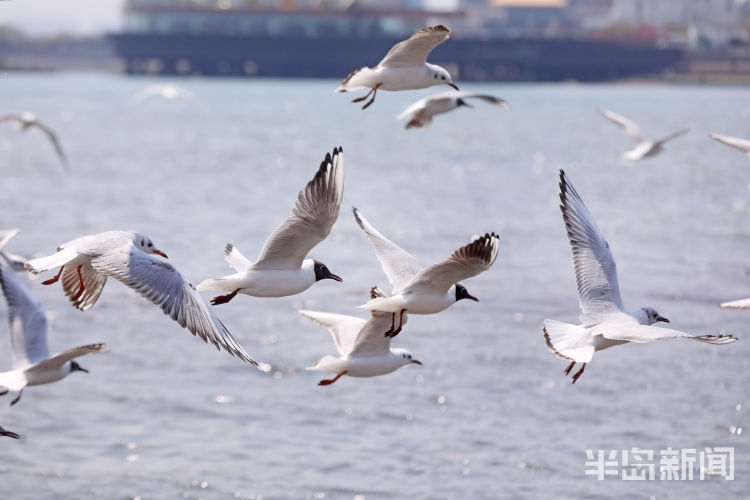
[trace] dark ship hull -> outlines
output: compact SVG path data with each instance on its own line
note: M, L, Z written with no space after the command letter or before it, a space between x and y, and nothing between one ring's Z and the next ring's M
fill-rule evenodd
M366 38L216 35L206 34L168 34L122 33L108 36L118 55L125 60L127 73L186 74L245 76L331 78L343 78L358 66L376 64L393 44L401 40L392 38ZM657 74L678 66L683 62L683 51L611 42L570 39L504 39L474 40L453 38L434 50L430 56L430 61L444 66L461 80L490 81L605 81Z

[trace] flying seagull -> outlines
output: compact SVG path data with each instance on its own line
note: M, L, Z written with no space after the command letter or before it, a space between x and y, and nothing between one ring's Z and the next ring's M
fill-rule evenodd
M123 231L110 231L93 235L82 236L59 246L57 253L28 261L25 268L35 276L52 268L61 267L56 276L43 282L44 286L53 284L61 278L64 291L74 306L83 311L90 309L97 302L108 277L113 277L139 293L156 305L180 325L196 335L246 362L258 365L234 338L201 297L190 282L185 279L175 267L154 255L166 258L166 254L156 248L150 238L141 234Z
M354 217L374 248L377 257L392 287L392 296L374 298L360 307L365 309L392 313L392 326L385 334L393 337L401 331L405 311L411 314L432 314L440 312L462 299L479 300L469 294L466 288L458 282L477 275L491 267L497 257L499 249L499 236L494 233L488 233L483 236L475 236L470 243L453 252L449 258L423 269L413 256L379 233L364 217L358 210L353 208ZM399 313L401 319L398 327L394 326L396 313Z
M194 100L194 95L190 92L174 84L153 84L145 87L131 98L131 105L135 105L154 97L160 97L169 100L181 100L190 102Z
M407 40L400 42L393 46L375 68L363 67L349 74L339 86L336 92L346 92L366 88L372 89L365 95L352 101L362 102L372 95L371 99L361 108L365 109L373 103L378 90L394 91L420 89L436 85L446 84L458 90L448 71L440 66L426 62L426 58L433 49L451 36L452 30L442 25L437 25L420 30Z
M11 391L19 392L10 405L15 405L20 399L25 387L45 384L57 381L76 371L88 372L73 359L87 354L108 352L109 348L103 343L80 346L50 356L47 342L48 322L44 311L39 301L21 282L15 273L2 264L0 258L0 285L7 301L10 330L12 362L12 370L0 373L0 395L4 395Z
M291 213L273 232L266 241L256 262L252 262L242 255L232 243L226 244L225 259L237 272L222 278L205 280L196 287L200 291L229 291L229 294L217 296L211 302L215 305L227 303L240 293L257 297L280 297L298 294L322 279L331 279L341 282L341 278L330 271L321 261L305 258L309 251L328 235L338 217L344 186L343 148L334 148L333 154L327 154L313 178L299 194Z
M298 313L329 329L340 356L326 355L306 370L315 370L335 374L334 378L321 380L318 385L330 385L344 375L355 377L370 377L382 375L392 372L403 366L410 364L422 365L407 350L398 348L390 349L391 338L383 335L391 323L390 314L372 310L370 320L347 315L305 310L299 310ZM388 295L372 286L370 298L385 297Z
M68 161L61 144L57 136L52 129L37 119L36 115L30 112L25 112L18 114L9 114L0 116L0 123L5 122L13 122L17 123L19 131L23 132L27 132L32 129L36 129L45 134L52 144L58 157L66 170L70 169Z
M573 325L547 319L543 323L543 332L548 347L555 355L570 362L564 373L568 375L576 363L583 363L582 367L573 376L573 384L581 376L587 363L591 362L594 352L629 342L647 342L670 338L686 338L713 344L726 344L737 340L731 335L711 335L695 336L671 329L650 326L657 322L670 322L651 307L644 307L631 312L625 310L620 294L615 261L609 245L580 197L566 176L564 171L560 169L560 206L571 246L579 296L581 325Z
M435 115L448 112L463 106L471 108L472 106L466 102L466 99L478 99L497 106L503 109L508 109L508 105L505 100L489 95L479 94L464 92L446 92L421 99L412 104L396 118L400 120L406 118L410 119L404 128L425 128L429 126L432 120Z
M625 134L636 143L636 147L622 154L624 158L631 161L636 161L646 157L652 156L662 151L662 146L667 142L683 135L690 131L689 127L679 130L660 139L652 141L646 138L639 125L625 117L603 108L599 108L599 112L606 118L622 129Z

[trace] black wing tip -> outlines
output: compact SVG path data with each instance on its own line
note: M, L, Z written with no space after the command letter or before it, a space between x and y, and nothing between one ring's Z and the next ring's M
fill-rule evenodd
M352 207L352 211L356 221L360 228L364 230L364 225L359 213L359 211L356 207Z
M228 256L233 250L234 246L233 244L228 242L229 243L226 243L224 252L225 256Z
M543 333L545 340L546 344L550 350L554 354L558 357L565 360L574 361L573 359L562 354L556 349L552 343L548 333L545 326L543 324Z

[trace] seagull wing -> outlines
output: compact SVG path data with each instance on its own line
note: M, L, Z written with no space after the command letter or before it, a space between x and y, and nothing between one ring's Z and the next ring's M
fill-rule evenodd
M47 359L49 355L47 340L48 322L40 302L12 271L5 266L0 265L0 283L7 302L13 360L12 365L13 369L25 368L41 360Z
M377 257L392 287L393 293L399 293L422 269L414 257L377 231L364 217L356 208L353 208L354 216L359 226L363 230L374 249Z
M348 356L374 356L387 354L390 350L391 338L384 335L392 327L392 313L373 311L372 317L362 326L357 335L351 350ZM406 323L408 314L404 314L402 325Z
M32 126L38 129L44 133L48 138L51 142L58 156L64 167L68 170L70 169L68 161L60 142L56 134L47 126L39 121L35 121Z
M572 251L581 311L581 321L588 325L597 315L623 309L619 288L615 261L609 245L580 197L566 176L564 171L560 169L560 191L561 209Z
M458 93L463 95L460 95L455 97L470 98L474 98L482 100L486 102L500 107L504 109L508 109L509 107L508 103L504 99L498 98L494 96L482 94L476 94L460 92Z
M380 61L379 66L410 66L421 65L425 63L428 55L435 47L449 38L453 30L442 25L438 25L421 29L413 35L407 40L400 42L393 46L383 59Z
M724 302L720 304L720 308L731 309L750 309L750 298L741 299L732 301Z
M27 371L28 373L52 371L59 370L64 364L73 359L87 354L100 353L104 353L109 351L108 345L103 343L93 344L81 346L69 349L55 355L36 364Z
M100 295L107 280L107 276L93 268L90 262L86 262L76 266L64 266L61 278L63 290L65 294L76 308L82 311L86 311L95 305ZM83 282L83 291L79 294L81 287L81 282Z
M427 97L419 100L413 103L403 111L397 116L397 120L401 120L405 118L415 114L425 109L427 105L431 98Z
M592 335L601 335L608 339L642 343L671 338L686 338L707 343L719 345L733 342L737 340L734 336L725 334L715 335L706 335L696 336L672 329L638 324L633 321L622 322L614 321L612 322L605 322L596 327L592 331Z
M138 104L147 99L155 95L160 95L163 89L162 85L155 84L153 85L148 85L142 89L131 98L131 105Z
M12 229L8 230L0 230L0 252L9 241L11 239L21 231L18 229Z
M669 141L679 137L688 133L692 129L688 126L687 128L681 129L664 137L661 138L654 142L654 146L659 146Z
M13 121L20 123L24 122L21 116L22 115L14 114L8 114L0 116L0 123L4 122Z
M633 121L623 116L603 108L599 108L599 112L606 118L621 128L624 132L629 137L635 142L640 144L648 141L642 131L639 125Z
M208 306L189 281L185 280L179 272L172 265L165 261L141 251L130 243L125 246L112 249L92 258L91 265L94 270L116 279L133 289L158 306L177 323L205 341L213 343L218 349L222 347L230 354L257 366L257 364L231 334Z
M298 269L308 252L328 235L338 216L344 188L344 174L343 149L334 147L333 154L327 154L315 176L300 193L291 214L281 223L267 239L255 264L253 269Z
M365 325L367 321L361 318L347 315L306 310L299 310L298 313L319 324L329 329L338 351L341 356L345 356L350 353L354 345L358 333Z
M472 242L453 252L451 256L443 261L425 268L416 275L408 286L404 288L403 292L424 290L430 293L445 294L456 283L477 275L491 267L497 257L499 250L499 236L494 233L488 233L483 236L473 238Z
M732 147L746 154L750 155L750 140L729 136L712 133L708 135L713 139L728 146Z
M231 267L235 269L238 272L245 272L254 264L248 259L231 243L227 243L225 247L225 259Z

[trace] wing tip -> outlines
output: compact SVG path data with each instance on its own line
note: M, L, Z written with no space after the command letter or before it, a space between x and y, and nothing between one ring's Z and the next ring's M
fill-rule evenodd
M556 349L552 343L549 335L547 331L546 327L543 322L542 328L543 326L543 333L547 347L559 358L564 359L570 361L574 361L573 359L562 354Z

